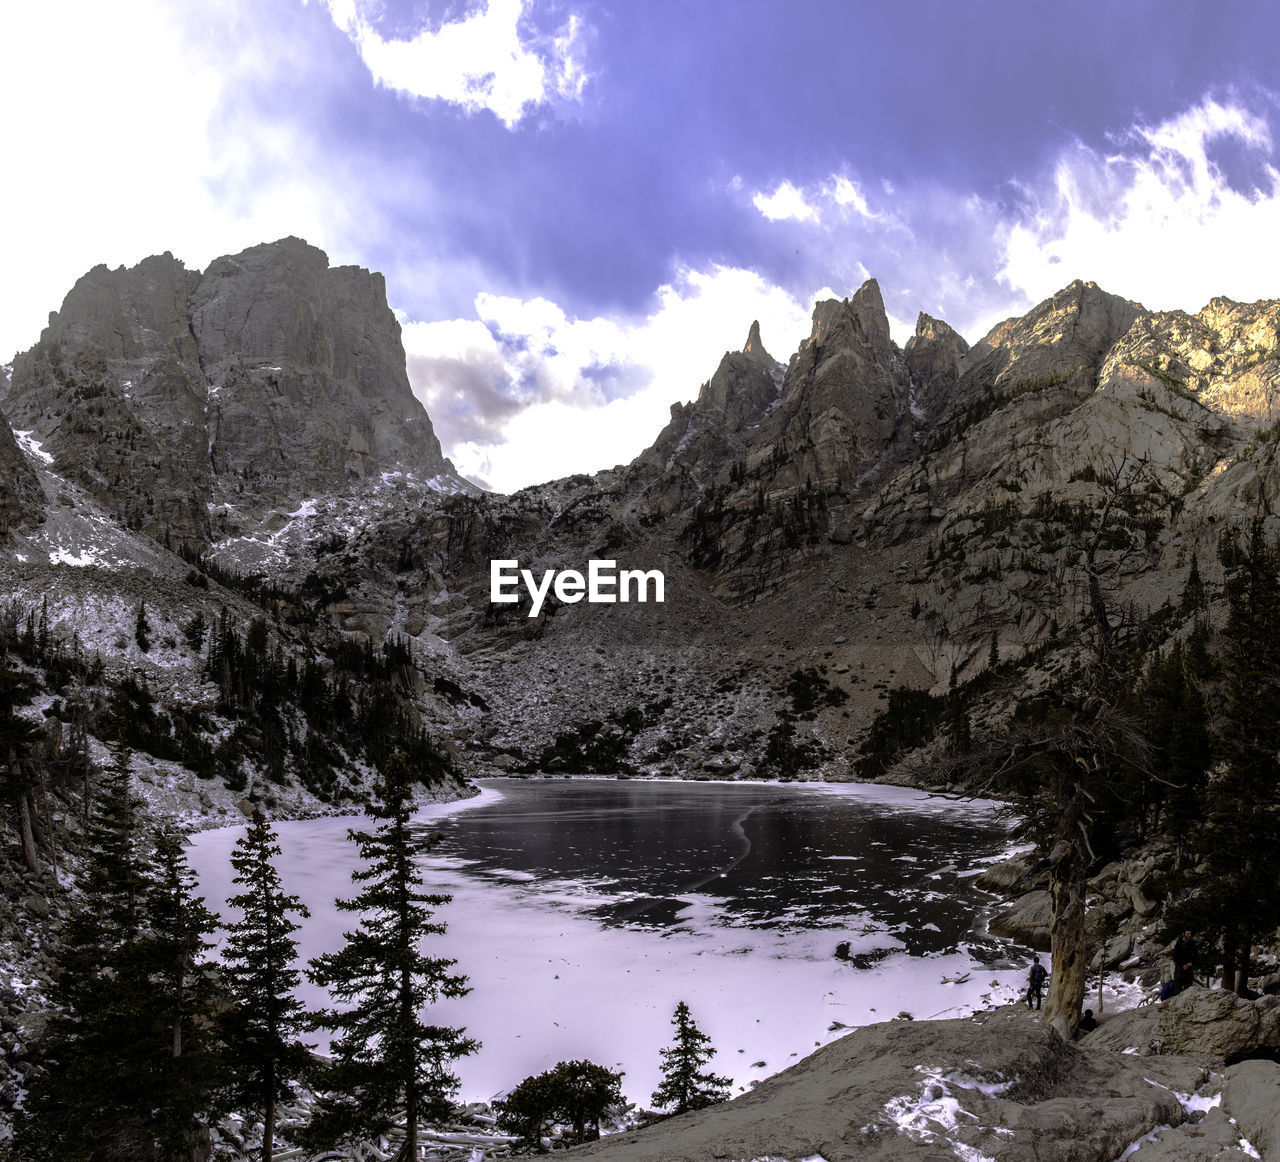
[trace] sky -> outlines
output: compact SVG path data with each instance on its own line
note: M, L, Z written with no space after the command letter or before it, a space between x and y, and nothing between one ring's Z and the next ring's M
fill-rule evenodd
M75 279L96 264L127 265L168 249L193 269L257 243L295 234L325 249L332 262L381 270L403 329L410 381L460 472L500 491L633 459L759 320L766 348L784 362L806 336L815 299L850 296L868 276L879 280L896 342L907 341L920 311L946 319L971 341L1079 277L1155 309L1198 310L1217 294L1243 301L1280 296L1280 11L1265 1L1089 0L1066 6L980 0L886 5L848 0L171 0L26 0L0 13L0 153L6 162L0 229L0 358L30 346Z

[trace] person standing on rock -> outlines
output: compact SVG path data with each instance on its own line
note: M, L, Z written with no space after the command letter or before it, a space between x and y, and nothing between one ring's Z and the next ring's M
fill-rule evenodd
M1041 1010L1042 1005L1042 997L1044 985L1049 975L1048 971L1041 963L1038 954L1033 957L1033 962L1029 972L1026 1004L1029 1009Z
M1173 995L1179 993L1194 983L1194 966L1199 952L1191 930L1185 930L1182 935L1175 941L1172 952L1173 966Z

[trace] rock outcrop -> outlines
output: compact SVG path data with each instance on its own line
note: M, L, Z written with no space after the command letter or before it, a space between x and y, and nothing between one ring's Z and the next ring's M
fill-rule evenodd
M33 431L60 471L89 490L130 528L199 548L215 535L210 506L220 501L261 517L275 505L346 485L379 469L406 468L426 479L452 470L407 379L398 323L387 305L382 277L353 267L330 268L323 252L293 237L216 260L202 276L167 253L126 269L95 268L77 282L33 349L17 357L4 405L16 427Z
M1241 1062L1226 1069L1223 1076L1222 1108L1253 1147L1266 1160L1280 1158L1280 1065L1273 1060L1255 1059Z
M1043 1162L1111 1162L1130 1145L1160 1126L1177 1126L1187 1116L1174 1091L1193 1092L1207 1077L1202 1065L1188 1059L1167 1058L1156 1063L1106 1052L1092 1052L1063 1042L1048 1028L1017 1011L1000 1010L963 1021L893 1022L857 1029L735 1100L614 1137L578 1151L584 1158L616 1159L620 1162L703 1162L711 1158L796 1160L818 1156L828 1160L976 1158L1035 1159Z
M1161 1054L1192 1055L1223 1063L1280 1051L1280 997L1266 996L1252 1002L1228 991L1194 986L1163 1003L1135 1008L1110 1017L1082 1043L1118 1051L1135 1050L1144 1055Z

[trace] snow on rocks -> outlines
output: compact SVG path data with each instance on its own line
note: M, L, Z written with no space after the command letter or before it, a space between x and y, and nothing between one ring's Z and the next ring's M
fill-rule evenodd
M953 1021L890 1022L854 1030L757 1087L750 1095L581 1149L581 1156L635 1162L693 1162L711 1157L800 1159L817 1155L829 1161L956 1158L971 1162L986 1158L1031 1157L1111 1162L1132 1144L1160 1127L1179 1125L1187 1116L1173 1090L1197 1091L1204 1073L1198 1065L1177 1059L1137 1060L1118 1054L1089 1052L1068 1044L1024 1011L1010 1008Z

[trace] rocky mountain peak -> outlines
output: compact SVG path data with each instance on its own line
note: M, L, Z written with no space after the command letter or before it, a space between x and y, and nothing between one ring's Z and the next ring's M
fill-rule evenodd
M258 514L389 468L406 468L425 480L454 471L442 453L429 418L409 387L399 325L387 304L384 277L353 266L331 267L323 251L293 236L214 260L203 274L190 271L169 253L148 258L131 268L95 267L75 284L34 348L17 358L5 405L16 428L33 430L58 467L112 508L129 527L199 545L211 538L210 504L222 498Z
M753 357L758 361L772 367L777 363L764 347L761 338L759 321L753 321L749 330L749 334L742 352Z
M920 387L919 403L927 410L936 410L936 398L959 379L963 371L970 344L947 323L922 312L918 316L914 334L907 342L904 355L909 371Z
M859 342L879 347L892 346L887 318L878 282L873 278L865 281L850 299L840 300L832 299L814 303L811 335L802 347L830 347L836 343Z
M450 471L428 418L409 386L399 324L387 303L383 276L354 266L330 267L325 253L298 238L287 238L214 261L190 296L189 313L203 372L209 383L209 424L215 473L274 477L282 488L316 489L398 464L426 476Z
M901 431L909 394L909 378L892 341L879 285L869 278L849 300L825 300L814 305L812 331L789 363L783 403L769 434L797 452L797 487L809 480L822 489L849 490L860 475L877 462Z
M969 345L959 333L947 323L924 312L919 312L913 338L922 341L946 341L956 346L962 354L968 351Z

